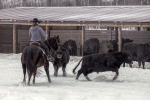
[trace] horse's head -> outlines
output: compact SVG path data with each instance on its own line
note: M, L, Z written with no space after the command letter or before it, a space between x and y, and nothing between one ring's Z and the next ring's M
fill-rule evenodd
M59 44L60 42L59 34L58 36L54 36L56 39Z
M50 38L45 41L45 42L50 50L53 49L51 50L57 51L59 47L60 40L59 36L60 35L56 36Z

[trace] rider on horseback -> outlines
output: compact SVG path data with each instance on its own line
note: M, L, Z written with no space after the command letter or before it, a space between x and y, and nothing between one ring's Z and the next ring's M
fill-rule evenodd
M42 28L38 26L38 22L39 23L41 22L37 20L39 19L35 18L34 17L33 21L30 21L34 23L33 24L29 30L29 35L31 38L30 42L38 42L43 49L45 49L46 54L47 56L47 60L52 61L53 61L51 58L48 47L42 42L41 41L41 34L44 38L45 37L49 36L44 32Z

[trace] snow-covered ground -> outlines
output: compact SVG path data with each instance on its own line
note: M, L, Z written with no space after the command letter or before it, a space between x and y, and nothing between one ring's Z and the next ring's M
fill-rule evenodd
M83 75L80 76L78 81L74 79L77 76L72 73L72 70L76 65L81 58L82 57L71 57L69 64L68 63L66 71L67 73L67 77L63 77L62 75L62 71L60 68L58 73L58 77L54 77L53 75L54 71L52 64L50 64L50 75L52 82L53 83L48 83L47 77L46 75L43 67L40 68L41 74L40 74L36 77L35 84L32 84L32 80L31 80L30 84L32 85L28 86L23 83L22 84L23 78L23 72L20 59L21 54L0 54L0 100L150 100L150 63L146 63L146 68L148 69L137 68L133 68L125 67L126 68L122 67L119 69L119 76L117 80L113 81L112 80L113 76L114 78L115 73L111 72L95 73L90 74L89 76L92 81L87 81ZM133 67L138 67L137 62L134 62ZM79 66L76 71L77 72L80 67L81 66Z

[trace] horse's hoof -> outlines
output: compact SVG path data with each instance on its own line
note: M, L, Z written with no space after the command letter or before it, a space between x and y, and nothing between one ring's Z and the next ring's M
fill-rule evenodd
M77 80L78 80L78 78L74 79Z
M92 81L93 80L87 79L88 81Z
M23 80L23 83L26 83L26 80Z
M57 77L57 74L54 74L55 77Z
M112 81L114 81L118 78L116 77L115 79L114 77Z
M23 83L26 83L26 81L23 81Z
M52 83L50 80L49 83Z
M63 73L63 77L66 77L68 75L64 74Z
M48 82L51 83L51 79L48 79Z

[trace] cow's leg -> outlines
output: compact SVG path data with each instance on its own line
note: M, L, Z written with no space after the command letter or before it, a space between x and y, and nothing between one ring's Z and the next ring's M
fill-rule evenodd
M89 81L91 81L88 76L87 72L82 73L84 74L85 78Z
M129 64L130 68L132 68L132 64Z
M123 63L123 67L125 67L125 63Z
M23 80L24 83L26 83L26 65L22 65L24 77Z
M138 61L139 69L141 66L141 61Z
M76 79L77 81L79 77L83 72L83 71L84 70L80 69L77 74Z
M66 64L64 64L62 68L64 78L66 75L66 70L65 70L66 68Z
M49 63L47 61L44 65L44 68L48 78L48 82L52 82L51 81L49 73Z
M117 79L119 74L118 69L117 67L115 71L116 73L116 74L113 79L114 80L116 80Z
M54 71L55 69L54 74L54 76L57 77L58 75L58 66L54 66Z
M144 61L142 62L143 68L144 70L145 68L145 62Z
M88 74L92 73L94 71L92 70L88 71L87 71L83 73L85 77L88 81L91 81L88 76Z

